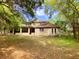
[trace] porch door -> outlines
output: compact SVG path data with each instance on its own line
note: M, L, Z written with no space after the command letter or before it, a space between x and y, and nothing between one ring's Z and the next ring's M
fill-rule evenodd
M35 28L30 28L30 34L35 33Z

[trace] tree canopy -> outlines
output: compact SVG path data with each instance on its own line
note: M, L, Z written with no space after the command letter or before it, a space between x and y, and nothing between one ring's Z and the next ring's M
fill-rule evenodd
M0 5L0 30L2 31L6 29L9 30L11 28L13 28L18 26L20 26L18 25L22 23L22 19L19 14L15 14L11 9L11 8L8 7L8 4L4 3L1 2Z
M31 16L34 16L34 13L33 8L38 6L42 6L40 5L45 1L43 0L37 0L39 1L35 0L0 0L0 24L1 28L0 28L2 31L6 29L8 29L17 28L23 21L23 19L20 14L16 12L13 8L13 5L16 4L20 5L21 7L25 7L27 10L30 15L31 13Z
M65 15L66 19L67 17L67 22L68 20L71 24L73 28L74 37L79 36L79 30L78 32L79 26L78 24L79 20L79 1L77 0L57 0L54 5L57 10L60 11L61 14ZM49 2L51 3L52 3L54 2ZM50 5L49 3L47 4ZM53 6L52 4L51 7ZM79 39L79 38L78 37L78 39Z

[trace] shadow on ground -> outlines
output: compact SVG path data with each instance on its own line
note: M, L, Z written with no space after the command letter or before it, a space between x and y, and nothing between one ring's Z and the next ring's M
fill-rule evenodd
M77 47L70 47L62 46L58 46L54 44L50 44L47 42L49 38L49 40L52 38L48 37L29 37L15 36L1 36L0 39L0 59L79 59L79 51L78 47L79 49L78 45Z

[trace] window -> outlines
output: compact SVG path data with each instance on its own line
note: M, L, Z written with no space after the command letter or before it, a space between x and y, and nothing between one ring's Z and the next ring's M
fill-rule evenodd
M55 29L55 34L56 32L56 27Z
M14 29L15 34L16 33L19 33L20 32L20 28L18 28Z
M54 33L53 28L52 29L52 33Z
M24 27L22 27L22 32L28 32L28 28Z
M44 28L40 28L40 31L43 32L44 30Z
M31 28L30 30L33 34L35 32L35 28Z

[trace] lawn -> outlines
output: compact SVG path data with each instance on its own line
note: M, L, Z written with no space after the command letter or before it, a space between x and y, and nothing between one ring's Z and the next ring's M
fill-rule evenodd
M79 59L79 42L77 41L73 38L68 36L56 37L34 37L20 36L0 36L0 59Z

